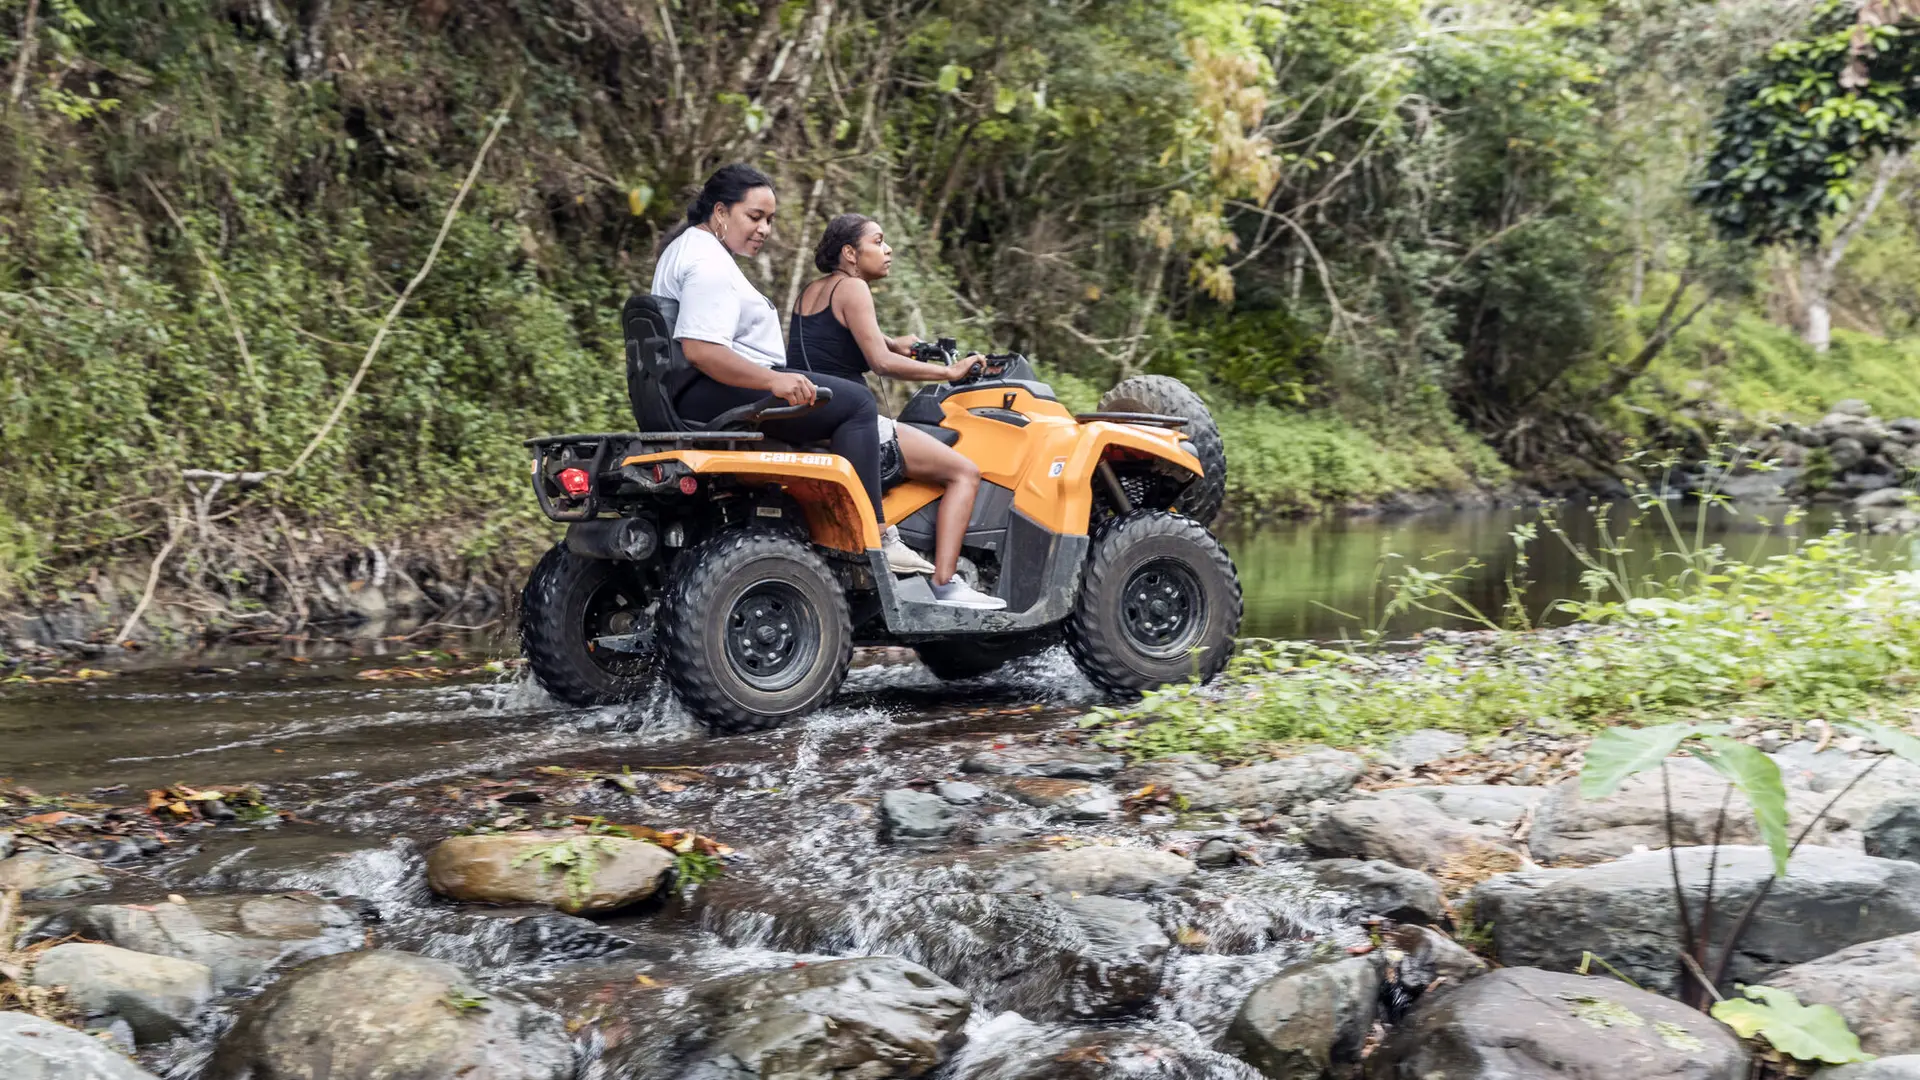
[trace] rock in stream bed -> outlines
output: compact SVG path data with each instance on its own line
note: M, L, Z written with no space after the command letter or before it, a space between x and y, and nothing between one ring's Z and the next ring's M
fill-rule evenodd
M55 939L75 935L128 949L207 965L219 990L251 985L275 966L362 948L365 931L357 914L346 905L308 894L288 894L194 897L179 903L166 901L150 904L91 904L69 909L45 919L31 930L29 940Z
M0 1012L0 1062L5 1065L7 1080L157 1080L153 1075L135 1064L100 1040L71 1028L21 1012Z
M1794 993L1803 1004L1827 1004L1840 1012L1867 1052L1879 1055L1920 1054L1920 932L1857 944L1818 959L1790 967L1767 978L1768 984Z
M34 986L65 988L67 1000L89 1018L118 1017L125 1020L141 1043L164 1041L182 1033L213 997L214 985L210 968L196 962L128 950L105 944L72 942L55 945L42 953L31 974Z
M29 848L0 861L0 891L17 889L25 900L61 899L107 888L111 883L98 864L88 860L39 848Z
M465 973L450 963L408 953L378 950L315 959L288 972L259 997L245 1005L214 1055L205 1080L317 1080L322 1077L393 1080L568 1080L575 1076L573 1052L562 1019L511 994L481 991Z
M1501 963L1571 971L1591 949L1641 985L1668 994L1678 993L1680 936L1668 851L1632 854L1614 862L1573 870L1540 870L1497 876L1473 890L1474 921L1492 924L1496 949ZM1813 960L1861 942L1920 931L1920 865L1828 848L1802 846L1758 910L1727 970L1728 980L1757 984L1790 965ZM1722 911L1739 912L1773 872L1771 856L1765 847L1727 846L1718 850L1715 905ZM1674 850L1692 912L1700 911L1713 850L1702 846Z
M1578 1080L1746 1080L1748 1054L1731 1032L1710 1018L1675 1001L1637 990L1613 979L1555 973L1529 968L1507 968L1487 974L1418 1006L1373 1053L1366 1066L1368 1080L1481 1080L1556 1077Z
M1253 989L1240 1008L1227 1035L1237 1054L1274 1080L1315 1080L1359 1061L1360 1050L1374 1022L1384 966L1381 957L1372 955L1321 962L1309 962L1291 967Z
M453 837L441 842L427 858L428 879L434 891L457 900L502 904L545 903L567 913L604 912L626 907L652 896L666 883L675 863L672 856L656 844L622 837L568 833L517 832ZM578 868L547 855L564 845L573 849L568 856L584 865Z

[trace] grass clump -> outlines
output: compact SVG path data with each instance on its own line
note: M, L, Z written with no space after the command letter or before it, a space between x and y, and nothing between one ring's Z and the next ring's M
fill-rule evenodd
M1352 648L1334 649L1300 642L1262 642L1241 653L1213 686L1176 685L1155 691L1134 707L1101 712L1107 740L1142 756L1191 751L1243 758L1284 743L1365 744L1395 732L1426 728L1485 734L1522 725L1562 731L1592 730L1617 723L1732 715L1789 720L1839 719L1904 702L1912 692L1920 646L1920 571L1874 564L1851 532L1835 531L1805 539L1783 554L1756 563L1737 560L1720 545L1704 543L1704 512L1689 536L1672 515L1670 492L1641 484L1625 531L1611 529L1604 506L1595 508L1599 542L1592 547L1574 541L1550 510L1541 523L1583 563L1585 595L1553 605L1571 629L1535 635L1519 599L1524 582L1509 580L1506 611L1475 609L1454 587L1478 566L1441 570L1403 565L1392 579L1386 617L1411 609L1447 615L1489 632L1478 644L1426 646L1411 659L1393 655L1377 629ZM1629 576L1629 538L1652 532L1667 537L1654 572ZM1694 493L1711 508L1732 510L1712 489ZM1723 454L1714 475L1725 475L1740 463ZM1514 535L1523 552L1536 530L1525 526Z

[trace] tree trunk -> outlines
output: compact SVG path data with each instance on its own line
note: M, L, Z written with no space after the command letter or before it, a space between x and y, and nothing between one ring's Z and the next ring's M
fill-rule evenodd
M1801 271L1803 340L1818 353L1827 353L1831 344L1831 294L1837 269L1850 245L1884 199L1894 178L1904 170L1908 160L1904 153L1883 157L1874 182L1865 199L1855 206L1824 251L1810 250L1803 253Z

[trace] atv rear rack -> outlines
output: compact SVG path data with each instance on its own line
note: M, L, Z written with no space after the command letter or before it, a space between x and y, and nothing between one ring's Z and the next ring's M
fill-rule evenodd
M1187 417L1159 414L1124 412L1105 412L1097 411L1093 412L1075 414L1075 420L1080 423L1101 421L1173 428L1182 428L1190 422Z
M600 514L599 481L618 442L625 449L634 443L757 442L766 438L762 433L749 431L697 431L693 432L629 432L568 434L524 440L523 445L536 451L532 482L541 509L551 520L562 522L592 520ZM580 496L568 496L560 486L558 476L565 468L581 467L590 479L586 492ZM562 499L579 502L576 507L563 508Z

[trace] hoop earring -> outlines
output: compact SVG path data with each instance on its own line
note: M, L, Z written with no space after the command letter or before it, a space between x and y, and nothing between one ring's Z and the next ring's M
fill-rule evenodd
M728 234L728 222L723 217L720 228L717 234L718 239L724 244Z

